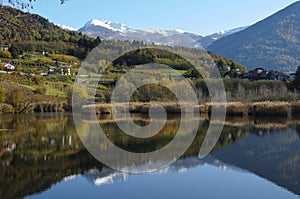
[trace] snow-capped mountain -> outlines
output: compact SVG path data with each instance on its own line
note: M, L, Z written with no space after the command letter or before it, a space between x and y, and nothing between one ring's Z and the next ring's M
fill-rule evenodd
M56 24L57 26L64 30L71 31L77 31L77 29L73 28L73 27L61 24Z
M235 33L239 32L249 27L250 26L243 26L245 27L240 27L229 30L221 31L211 34L202 38L203 39L198 40L199 43L205 48L206 48L214 42L226 36L228 36Z
M146 43L153 43L158 45L181 46L195 48L202 48L207 46L216 40L228 35L244 29L245 27L235 29L226 31L222 31L205 37L182 30L178 29L170 30L155 28L133 28L121 23L117 23L106 20L93 19L88 22L81 28L78 31L92 37L99 37L102 39L110 39L125 40L134 41L132 40L142 41Z
M115 32L120 32L124 33L129 30L132 29L127 26L121 23L116 23L106 20L102 20L94 19L92 20L91 20L87 23L85 25L82 29L86 30L90 28L97 27L102 27Z
M115 23L110 21L104 20L93 19L84 25L79 31L83 33L92 37L99 37L102 39L108 39L127 40L132 41L136 40L138 41L142 41L146 43L152 43L160 45L181 46L190 47L194 48L195 47L201 47L197 42L197 40L202 38L202 37L191 33L187 34L184 30L177 29L173 30L169 30L154 28L135 28L127 26L121 23Z

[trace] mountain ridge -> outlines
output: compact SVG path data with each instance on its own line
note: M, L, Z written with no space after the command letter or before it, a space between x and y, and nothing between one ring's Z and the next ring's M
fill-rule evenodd
M243 27L235 28L230 30L220 31L207 36L203 36L183 30L177 29L170 30L161 28L136 28L128 26L122 23L114 22L107 20L93 19L89 21L81 28L78 31L89 36L94 37L99 37L102 39L110 39L127 40L131 41L135 40L142 41L146 43L152 43L160 45L180 46L196 48L202 48L204 49L210 44L216 40L223 37L236 32L242 30L247 27Z

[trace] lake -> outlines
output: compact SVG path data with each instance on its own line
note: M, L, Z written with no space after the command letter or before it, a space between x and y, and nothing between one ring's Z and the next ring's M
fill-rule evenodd
M0 198L4 199L17 198L26 198L30 199L41 198L170 198L299 198L300 194L300 119L270 118L227 118L222 134L212 152L204 158L199 158L198 154L209 124L208 118L198 118L201 125L193 142L186 152L176 161L163 169L150 173L135 174L131 173L124 173L109 168L97 160L86 150L75 128L71 114L30 114L28 115L8 115L0 116ZM180 121L178 116L174 115L169 117L166 124L159 134L147 139L136 139L121 132L110 116L103 116L98 119L101 126L107 132L107 137L119 147L137 153L145 153L157 150L171 142L175 135ZM140 125L144 126L150 123L146 115L133 115L135 122ZM101 150L106 151L107 146L101 146ZM142 165L135 166L147 166L147 161ZM165 156L161 156L161 161L165 160Z

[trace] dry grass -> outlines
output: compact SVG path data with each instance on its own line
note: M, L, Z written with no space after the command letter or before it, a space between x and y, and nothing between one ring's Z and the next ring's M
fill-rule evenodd
M11 105L3 103L0 103L0 114L7 114L15 112L14 111L13 107Z
M291 103L285 102L271 102L265 101L267 102L258 102L250 104L249 111L248 115L261 116L287 116L291 115Z
M27 106L25 110L22 111L22 113L28 113L41 112L39 113L48 112L65 112L64 103L58 102L57 103L51 102L39 102L37 103L32 103Z
M208 103L200 105L194 107L190 107L187 103L183 105L187 107L184 112L189 112L198 111L202 114L211 114L212 107L226 106L226 111L227 116L287 116L300 113L300 101L291 103L287 102L272 102L266 101L264 102L247 103L237 102L231 102L224 104L216 104ZM157 102L149 102L145 103L139 102L135 102L129 104L129 111L132 113L137 113L148 114L151 107L154 107L153 111L159 113L160 109L154 106L158 104L164 108L167 113L176 114L182 112L180 105L178 103L170 102L171 103L163 102L165 103ZM83 106L83 113L91 113L92 110L95 110L97 114L112 114L112 109L111 104L97 104L93 105L89 105ZM125 104L117 104L120 112L125 111Z
M151 107L153 107L152 111L155 113L155 112L159 113L160 109L154 105L158 105L163 106L167 113L181 113L181 110L179 104L175 103L166 103L154 102L150 102L144 103L136 102L134 103L130 103L129 106L129 112L131 113L135 113L148 114ZM110 104L96 104L94 105L87 105L83 106L83 113L90 113L94 111L98 114L111 114L112 112L112 105ZM118 109L118 111L122 112L126 112L126 104L115 104L115 105Z
M226 114L229 116L249 116L247 115L254 116L290 116L291 114L291 110L292 104L287 102L273 102L266 101L262 102L247 103L237 102L230 102L226 103ZM206 103L205 105L201 105L200 108L201 113L206 111L209 115L210 114L212 106L220 106L220 104L218 104ZM300 103L298 103L299 112L300 110Z
M112 109L111 104L94 104L92 105L84 105L82 108L82 112L87 114L89 113L93 113L95 110L96 114L110 114L112 113Z
M247 104L239 102L230 102L226 104L226 113L227 115L238 116L243 116L248 115L249 109L249 104Z

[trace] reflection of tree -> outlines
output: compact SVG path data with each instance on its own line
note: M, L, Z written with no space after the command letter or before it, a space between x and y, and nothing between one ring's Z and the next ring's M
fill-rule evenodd
M0 134L0 167L1 171L0 176L0 198L20 198L35 193L43 191L48 188L53 184L60 181L67 176L79 174L96 167L101 170L102 165L86 152L80 141L70 115L35 114L33 115L8 115L0 118L2 129L12 129L9 132ZM154 151L163 147L170 142L175 135L180 121L177 117L170 117L167 123L160 133L153 137L146 140L136 139L122 134L113 122L101 124L102 128L109 132L109 138L120 146L138 152ZM202 125L194 142L187 152L184 154L183 158L197 155L208 126L207 120ZM5 148L8 143L15 143L17 147L11 153L5 152ZM148 118L141 118L136 122L139 124L146 124ZM223 145L220 142L219 146ZM83 132L85 127L83 126Z
M298 124L296 128L299 138L300 138L300 126Z
M0 123L1 129L11 130L6 132L0 133L0 198L21 198L28 195L44 191L67 176L81 174L91 169L96 168L101 170L103 166L88 153L83 147L75 129L71 115L36 114L34 115L7 115L4 117L0 117ZM108 136L115 144L123 148L137 152L145 152L154 151L161 148L170 142L176 134L180 120L178 117L169 117L167 123L160 133L153 137L148 139L137 139L127 136L120 132L113 121L109 121L108 118L100 120L101 126L105 131L110 132ZM232 126L226 125L220 138L215 148L216 151L238 141L246 136L248 131L254 130L248 126L244 127ZM200 120L201 124L194 142L181 158L183 160L189 157L197 156L208 127L210 121L204 120ZM16 143L16 149L11 152L4 152L8 143ZM149 118L140 116L136 123L143 125L148 123ZM86 126L82 126L82 132L86 130ZM299 126L296 127L299 135ZM165 159L162 155L161 160ZM180 147L180 142L177 146Z
M4 117L0 117L1 125L2 129L11 130L0 134L0 187L0 198L21 198L27 195L40 192L47 189L53 184L60 181L65 177L70 175L79 174L95 166L100 169L103 166L93 159L83 148L75 130L71 116L65 115L8 115ZM11 143L15 143L17 147L11 152L5 152L5 147Z
M54 159L43 161L35 161L33 160L23 161L19 159L15 159L11 166L4 167L0 166L1 170L0 177L0 197L9 199L12 198L21 198L25 196L44 191L50 187L54 184L61 181L64 177L72 175L80 174L88 170L96 167L101 171L102 166L90 156L85 150L79 152L75 155L65 155L61 157Z

